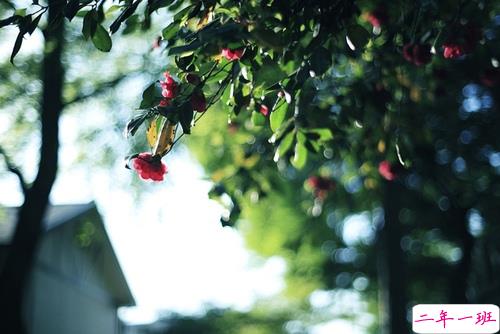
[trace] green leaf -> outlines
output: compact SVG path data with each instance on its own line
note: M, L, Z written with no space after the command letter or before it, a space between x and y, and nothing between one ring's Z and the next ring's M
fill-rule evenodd
M346 39L349 46L353 51L356 50L362 49L368 43L370 36L370 34L366 29L359 25L352 25L354 26L350 26L347 30L347 34Z
M123 7L119 5L113 5L109 7L106 11L106 16L107 16L117 11Z
M155 96L156 88L156 83L152 83L143 91L141 105L140 103L140 108L143 109L149 108L153 107L155 103L155 99L156 95Z
M5 19L0 20L0 28L11 24L15 24L23 17L18 15L14 15Z
M190 56L180 57L179 56L175 58L175 62L178 67L179 68L185 71L188 71L188 68L191 63L192 63L194 58L193 55L188 55Z
M311 133L319 135L318 136L318 140L321 141L327 141L333 139L333 135L330 129L326 128L318 128L316 129L308 130L307 133Z
M281 69L277 62L268 57L264 58L263 64L257 72L254 77L255 82L255 86L263 84L266 87L270 87L286 77L286 73Z
M20 50L23 40L23 38L24 34L20 31L17 37L11 54L10 61L13 65L13 60Z
M174 15L174 21L177 22L178 22L186 18L187 18L188 14L194 5L190 5L180 11Z
M148 14L151 14L152 12L164 7L166 7L173 3L173 0L152 0L148 2Z
M129 121L126 125L125 134L126 132L127 136L129 135L133 136L142 124L147 119L148 113L143 113L136 116Z
M112 41L109 34L108 33L104 28L102 25L97 25L94 35L92 37L92 41L95 47L99 50L104 52L108 52L111 50L112 46Z
M80 8L80 0L70 0L64 9L64 16L70 21L72 20L77 13Z
M180 114L180 123L185 134L190 134L191 132L191 126L193 118L194 112L191 107L189 103L185 103L181 109Z
M280 101L283 101L278 99L278 103L282 103L281 104L278 108L273 110L270 115L270 126L272 131L275 132L279 129L284 120L285 120L288 108L288 104Z
M287 134L281 141L276 151L277 157L274 159L277 160L276 158L281 158L288 152L292 145L294 141L295 137L295 132L293 131Z
M297 142L295 146L295 152L293 157L291 160L292 165L297 169L302 169L305 165L307 161L308 151L306 147L304 142L301 142L298 135Z
M195 50L200 48L203 44L203 43L197 40L196 40L191 43L186 45L185 45L174 47L170 49L168 54L171 55L181 54L187 52Z
M89 11L84 17L83 21L82 32L83 35L85 39L87 39L91 38L94 34L97 26L97 22L94 11Z
M326 48L322 47L316 49L311 56L310 61L311 68L315 73L318 77L319 76L323 74L331 67L332 63L331 59L332 59L331 53Z
M15 12L15 15L21 16L25 16L27 11L27 9L25 8L19 8L21 9L17 9Z
M283 47L287 45L287 41L283 34L278 34L271 30L262 28L256 28L251 32L252 37L260 44L265 47L271 48L279 51L283 49Z
M176 36L179 27L177 23L173 22L172 23L162 30L162 35L163 39L168 40Z
M41 13L31 22L27 28L27 33L32 34L38 26L38 25L43 14L44 13Z
M259 112L254 111L253 113L252 111L251 119L254 126L261 126L265 125L266 119L266 117Z
M110 26L110 31L111 33L115 33L120 27L121 23L123 22L131 16L135 11L137 7L141 1L136 1L131 3L117 18Z

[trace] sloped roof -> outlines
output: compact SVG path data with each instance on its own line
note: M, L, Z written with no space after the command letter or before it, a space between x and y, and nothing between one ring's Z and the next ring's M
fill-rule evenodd
M79 217L92 213L96 214L99 218L101 217L96 207L94 202L83 204L51 205L47 210L44 220L45 231L49 233L66 223L77 222ZM109 254L112 263L105 269L113 278L113 282L119 284L113 284L112 289L117 302L121 306L135 306L135 301L129 287L120 265L108 236L104 225L101 218L97 221L101 225L104 236L103 242L106 250ZM12 239L15 228L18 209L17 207L0 207L0 245L8 245Z
M44 224L46 231L50 230L64 223L72 220L91 210L96 208L94 202L83 204L77 204L49 206L44 219ZM17 207L2 207L0 210L0 244L9 244L12 238L15 229L18 209Z

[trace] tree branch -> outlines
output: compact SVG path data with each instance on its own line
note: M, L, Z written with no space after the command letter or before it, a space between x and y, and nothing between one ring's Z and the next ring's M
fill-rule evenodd
M8 171L9 171L16 175L19 181L23 194L26 195L28 188L27 184L25 180L24 176L20 170L11 160L5 151L1 146L0 149L0 155L4 156L4 161L6 165Z

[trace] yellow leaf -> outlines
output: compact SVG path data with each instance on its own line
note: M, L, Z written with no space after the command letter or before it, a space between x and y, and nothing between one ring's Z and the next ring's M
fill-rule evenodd
M158 118L154 118L151 122L146 132L147 141L152 149L155 146L157 138L157 124Z
M173 144L175 138L176 128L176 124L172 123L170 120L166 120L163 125L158 138L154 151L154 155L158 155L163 156L169 152Z

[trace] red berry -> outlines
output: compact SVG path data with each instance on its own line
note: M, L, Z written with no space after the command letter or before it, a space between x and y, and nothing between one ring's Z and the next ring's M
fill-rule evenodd
M380 28L380 27L388 22L388 16L386 8L382 6L378 7L374 10L368 13L366 17L367 21L371 23L373 27Z
M188 73L190 74L187 74L186 79L187 82L193 85L198 85L201 81L200 77L197 75L192 73Z
M498 82L500 79L500 70L496 68L491 69L490 67L490 69L486 69L482 74L480 78L481 83L485 86L490 88L495 86Z
M444 49L443 54L444 58L448 58L450 59L457 58L465 54L465 51L463 46L459 44L449 42L443 45Z
M392 181L396 179L397 175L393 167L389 161L385 160L381 162L380 163L378 169L379 172L381 176L385 179L389 181Z
M220 54L228 60L231 61L235 60L239 60L242 56L244 51L244 49L238 49L232 50L228 48L223 48Z
M259 111L262 115L267 116L269 115L269 108L265 105L263 103L260 107Z
M201 113L202 111L203 113L206 109L206 100L204 94L201 92L197 93L194 93L191 97L191 103L193 110L194 110Z
M306 181L306 183L313 191L313 195L314 193L315 197L324 198L327 196L328 192L334 189L335 189L335 182L332 180L328 178L320 176L312 175L314 176L310 176Z
M413 49L413 61L415 65L419 66L424 65L430 62L431 60L432 55L430 51L431 51L431 46L427 44L416 44Z
M408 43L403 46L403 57L409 62L413 62L413 54L414 46L416 46L412 43Z
M407 43L403 48L403 56L407 61L419 66L429 63L431 61L432 55L430 51L431 49L430 45L426 44L421 44Z

